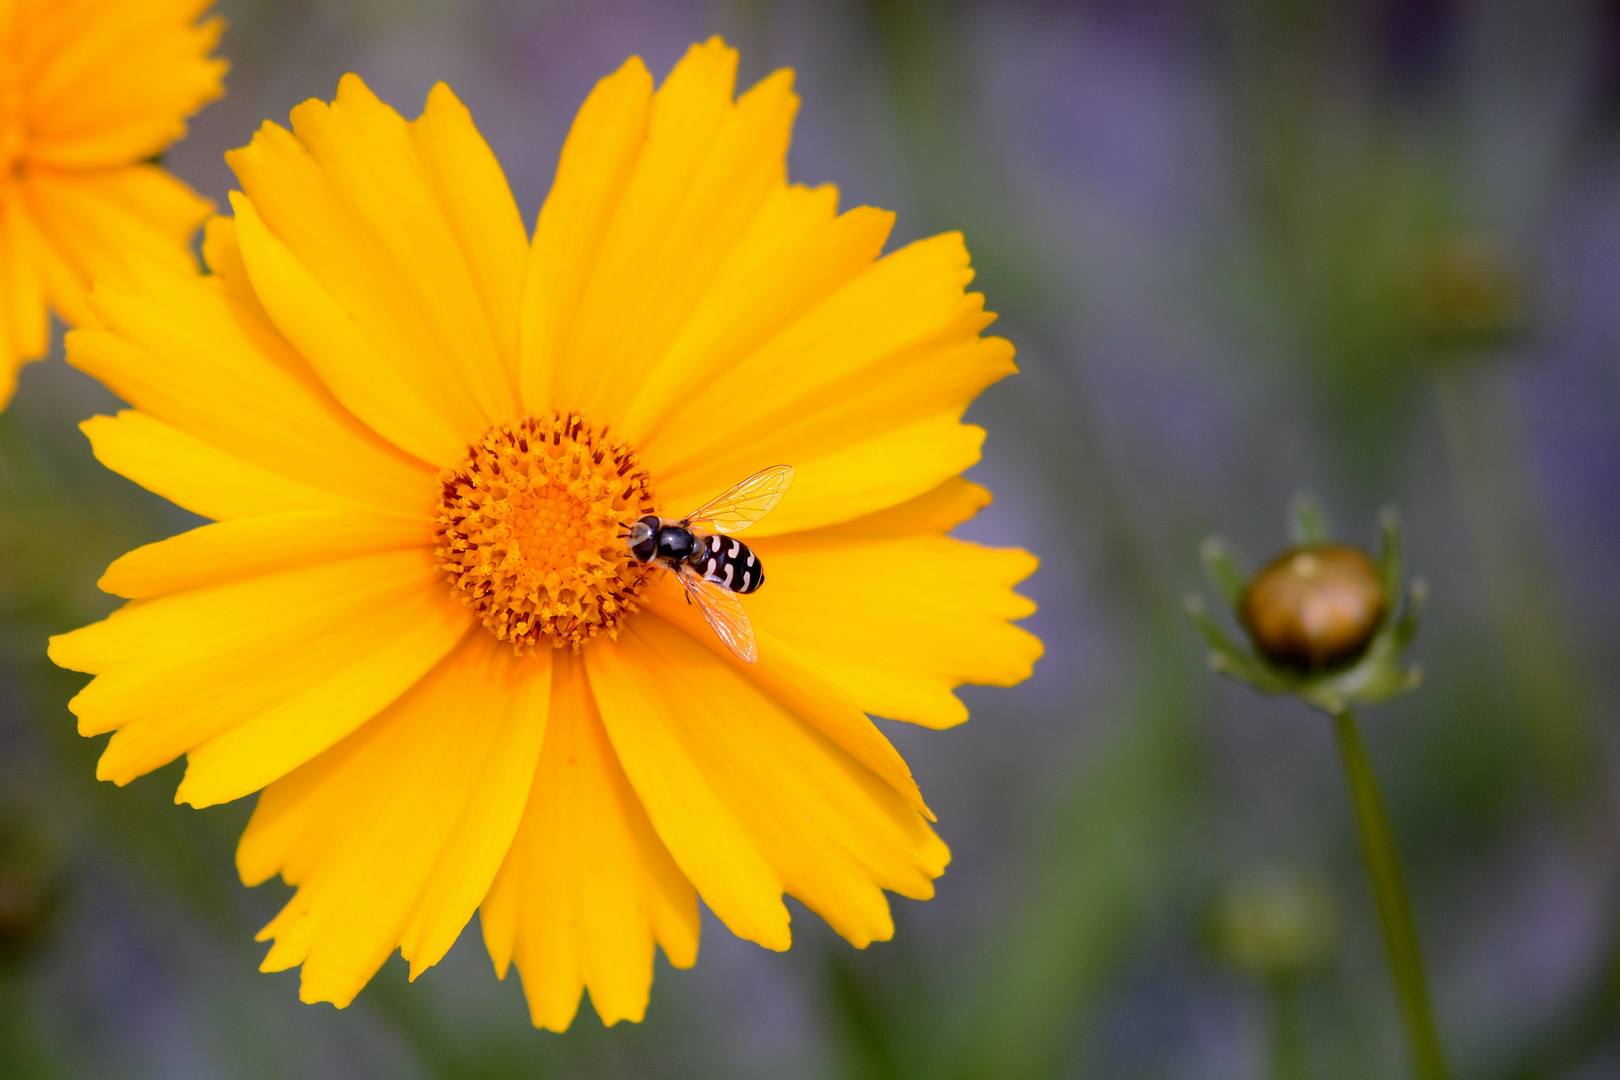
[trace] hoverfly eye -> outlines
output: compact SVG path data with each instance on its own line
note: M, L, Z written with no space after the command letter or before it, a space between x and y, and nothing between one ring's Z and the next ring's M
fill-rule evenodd
M649 562L656 553L656 518L651 519L654 524L649 524L649 519L644 518L632 524L625 535L626 542L632 556L640 562Z

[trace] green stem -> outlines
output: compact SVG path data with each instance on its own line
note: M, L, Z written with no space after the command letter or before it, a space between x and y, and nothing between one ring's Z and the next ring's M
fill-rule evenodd
M0 959L0 1076L17 1080L53 1080L59 1073L47 1058L40 1043L28 997L28 985L24 971L9 965L8 959Z
M1268 983L1271 1012L1270 1041L1270 1075L1273 1080L1309 1080L1310 1074L1306 1035L1297 978L1285 975L1272 978Z
M1353 802L1365 862L1373 888L1398 1001L1408 1039L1415 1075L1421 1080L1446 1080L1447 1073L1427 989L1416 931L1392 835L1373 772L1352 711L1347 707L1332 716Z
M1590 847L1592 805L1598 789L1599 740L1594 720L1592 684L1580 642L1561 604L1556 560L1551 552L1524 420L1509 374L1484 362L1458 357L1436 365L1435 383L1442 425L1493 624L1502 649L1507 673L1544 779L1567 826L1583 848Z

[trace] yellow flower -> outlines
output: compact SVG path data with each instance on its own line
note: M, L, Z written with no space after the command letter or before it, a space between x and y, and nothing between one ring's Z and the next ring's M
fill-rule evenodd
M135 407L84 425L103 463L216 523L134 551L112 565L101 585L133 601L106 621L52 640L54 661L98 676L72 703L85 736L113 732L97 774L120 784L187 753L177 800L205 807L263 790L237 856L246 883L281 875L299 891L260 937L274 940L265 970L302 965L302 998L347 1004L396 947L418 973L443 956L476 909L498 973L517 963L537 1025L566 1029L586 988L604 1022L643 1015L656 942L677 967L696 959L699 895L733 932L775 950L789 947L788 892L859 947L893 934L885 890L926 899L949 857L906 765L866 712L941 728L967 718L953 686L1023 680L1042 646L1009 622L1034 608L1011 590L1036 560L944 537L990 498L956 474L977 460L983 432L958 420L980 389L1014 370L1009 343L990 337L960 235L937 236L879 258L893 218L870 207L837 214L835 189L788 186L783 163L797 100L783 71L733 101L736 54L716 40L692 49L658 90L635 58L596 87L577 117L531 243L500 168L463 107L442 84L410 124L348 75L331 105L311 100L228 158L244 190L206 232L207 277L133 259L130 286L97 289L98 327L70 335L68 355ZM761 468L796 466L788 498L747 535L770 580L743 602L758 634L757 664L726 650L670 573L631 559L623 527L648 510L677 517Z
M224 27L219 19L195 22L213 0L0 0L0 410L10 401L20 364L45 355L49 340L48 308L72 326L94 322L86 297L91 281L120 272L124 253L136 249L175 269L195 269L187 245L212 206L150 160L186 133L185 118L222 93L226 61L208 57Z

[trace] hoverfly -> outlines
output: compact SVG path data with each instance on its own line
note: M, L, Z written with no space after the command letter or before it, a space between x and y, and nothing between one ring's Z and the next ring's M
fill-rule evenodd
M755 592L764 582L763 565L753 551L732 535L753 526L779 503L795 476L793 467L780 465L760 471L677 521L649 514L637 520L625 535L631 555L641 563L656 563L675 573L691 601L697 604L711 628L736 656L748 663L757 662L758 651L751 623L737 595Z

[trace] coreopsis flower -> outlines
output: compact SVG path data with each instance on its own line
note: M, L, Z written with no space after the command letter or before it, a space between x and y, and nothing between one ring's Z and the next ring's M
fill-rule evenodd
M186 133L185 119L223 92L224 60L209 57L224 26L219 19L197 20L213 0L15 0L0 6L0 409L9 402L20 365L47 353L50 310L71 326L93 321L87 297L91 281L120 272L124 254L133 249L177 270L195 270L188 244L213 206L150 160Z
M926 899L949 857L907 766L867 713L940 728L967 718L954 686L1025 679L1042 646L1010 621L1033 610L1013 589L1036 560L945 537L990 497L957 474L978 459L983 432L959 418L982 387L1014 371L1009 343L979 335L988 323L960 235L936 236L882 256L892 215L868 207L837 213L835 189L789 186L783 165L797 100L783 71L733 100L736 54L717 40L693 48L658 89L635 58L597 85L577 117L531 239L494 157L450 89L434 87L421 118L408 123L349 75L330 104L311 100L228 157L243 190L205 232L206 277L136 258L129 284L96 291L100 327L71 335L68 356L135 407L84 425L103 463L216 523L134 551L113 564L101 585L132 602L107 620L52 640L53 660L97 676L72 704L84 735L112 732L97 775L121 783L188 754L176 800L204 807L262 791L237 856L246 883L282 875L298 892L266 930L268 971L302 965L302 998L347 1004L397 947L417 974L445 954L476 909L498 974L516 963L537 1025L567 1028L585 988L606 1023L644 1014L656 944L677 967L695 962L699 896L732 932L775 950L789 947L789 893L858 946L893 934L886 891ZM737 603L753 627L756 663L730 649L686 600L673 562L637 559L626 538L644 517L674 519L763 468L796 469L788 496L747 535L770 580Z

